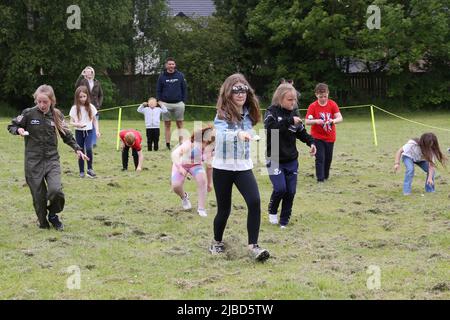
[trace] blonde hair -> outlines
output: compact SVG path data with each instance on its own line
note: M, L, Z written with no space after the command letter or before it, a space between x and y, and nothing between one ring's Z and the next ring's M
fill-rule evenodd
M82 73L83 77L86 70L91 70L93 75L93 78L95 78L95 72L94 68L90 66L86 66L83 70Z
M147 103L150 107L150 102L153 101L155 102L155 106L158 106L158 103L156 98L152 97L150 97L147 102Z
M207 125L207 126L194 132L191 136L191 140L190 138L191 143L198 142L206 142L206 145L209 145L215 142L215 134L214 129L212 125Z
M132 146L134 143L136 139L136 137L134 133L133 132L129 132L124 136L125 144L128 146Z
M55 96L53 88L49 85L44 84L44 85L39 86L36 90L33 95L34 100L35 98L35 103L37 103L37 97L39 94L43 94L47 96L50 100L51 101L51 105L53 108L56 104L56 96Z
M233 101L232 96L232 87L237 83L241 83L248 86L247 97L244 105L248 107L251 120L253 126L261 120L261 115L260 111L259 102L256 96L254 91L246 79L242 74L237 73L230 76L225 80L220 89L218 100L216 106L219 119L222 119L231 122L236 122L236 123L241 121L241 115L238 110L238 108Z
M36 104L38 95L45 95L50 99L51 103L50 109L57 132L61 134L66 135L66 130L68 130L68 128L64 121L64 117L61 111L56 108L55 109L56 101L56 97L53 88L49 85L44 84L44 85L39 86L34 93L33 96Z
M295 88L290 84L288 83L283 83L278 86L273 95L272 100L272 105L277 106L281 106L281 103L284 98L286 94L291 93L293 96L295 100L297 100L297 96Z

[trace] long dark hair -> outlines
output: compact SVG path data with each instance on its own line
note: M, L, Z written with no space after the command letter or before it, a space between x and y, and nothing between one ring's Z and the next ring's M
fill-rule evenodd
M447 159L440 149L437 137L434 133L429 132L422 134L420 138L412 139L417 142L420 148L422 153L425 160L435 166L433 159L437 159L444 167Z
M74 100L74 104L76 107L77 116L80 121L81 115L81 106L85 107L88 113L89 118L92 122L94 116L91 108L90 99L90 95L87 87L85 86L81 86L76 89L75 94ZM87 97L85 104L83 105L80 100L80 93L84 93L88 96Z
M234 103L232 97L232 88L235 84L240 82L248 87L247 97L244 106L248 107L252 125L256 125L261 119L261 115L260 111L259 102L252 88L246 79L242 74L237 73L230 76L225 80L220 89L219 95L216 107L219 119L222 119L227 121L236 123L241 121L241 115L238 110L238 107Z

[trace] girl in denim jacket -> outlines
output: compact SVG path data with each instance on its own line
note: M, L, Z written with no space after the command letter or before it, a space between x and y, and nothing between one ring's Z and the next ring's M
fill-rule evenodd
M215 155L212 163L213 169L213 183L216 195L217 205L217 212L214 222L214 239L210 247L210 253L215 254L223 253L225 248L222 237L231 211L232 189L234 183L246 202L248 210L247 222L248 240L248 247L250 256L257 261L265 261L269 256L269 252L258 245L261 212L260 205L260 196L257 183L252 171L253 163L250 157L250 142L255 138L252 128L261 118L258 99L244 76L240 74L233 74L227 78L221 87L217 105L217 113L214 123L216 138Z

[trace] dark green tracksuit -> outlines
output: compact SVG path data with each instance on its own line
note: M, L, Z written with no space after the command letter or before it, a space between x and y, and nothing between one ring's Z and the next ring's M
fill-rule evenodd
M23 110L21 115L13 119L11 124L7 127L9 132L16 135L19 128L23 128L30 133L24 137L25 141L25 173L26 181L31 191L34 207L41 227L48 227L47 212L51 215L61 212L64 207L65 199L62 191L61 178L61 173L58 150L57 151L58 139L56 127L53 120L53 115L50 109L46 115L37 106ZM81 150L69 129L67 127L65 134L59 133L64 142L75 150Z

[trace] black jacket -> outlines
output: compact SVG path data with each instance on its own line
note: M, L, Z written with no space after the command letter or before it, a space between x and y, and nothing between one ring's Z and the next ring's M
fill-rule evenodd
M267 139L266 140L266 154L267 158L273 161L277 161L277 152L279 159L279 163L285 163L298 159L298 152L296 146L296 139L298 139L310 146L314 143L313 136L309 135L303 124L297 125L295 128L293 116L296 116L295 110L290 111L278 106L270 106L265 113L264 122L264 126L266 130ZM276 139L275 130L278 130L279 139ZM272 145L272 137L273 135L275 140Z

